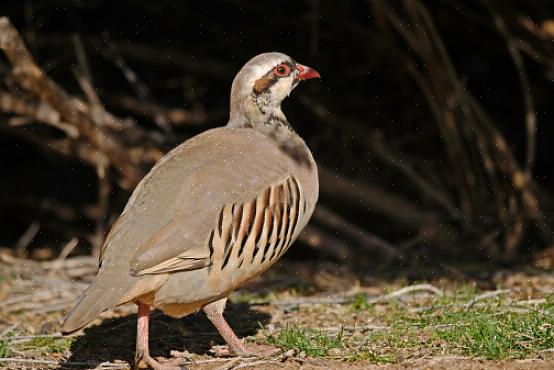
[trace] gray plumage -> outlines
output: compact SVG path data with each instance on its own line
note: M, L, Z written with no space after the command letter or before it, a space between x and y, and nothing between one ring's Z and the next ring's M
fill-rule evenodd
M137 186L120 217L113 226L102 248L98 275L65 320L62 331L70 332L80 329L103 311L128 302L137 302L155 306L173 317L181 317L196 311L207 304L227 297L231 292L273 265L291 245L310 219L318 197L318 181L316 165L307 146L291 127L280 109L280 103L298 83L293 69L283 78L272 70L282 64L294 67L295 62L283 53L266 53L258 56L249 61L236 76L232 86L230 119L226 127L213 129L189 139L164 156Z

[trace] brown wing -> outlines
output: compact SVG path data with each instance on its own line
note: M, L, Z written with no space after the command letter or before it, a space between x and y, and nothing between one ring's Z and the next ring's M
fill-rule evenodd
M219 213L228 204L244 204L256 198L274 184L280 183L294 171L294 163L264 136L253 132L246 135L243 130L218 129L203 137L200 143L189 143L157 165L139 186L133 195L121 218L108 237L103 258L116 265L123 254L117 251L127 253L127 264L134 275L163 273L201 268L210 265L210 249L207 242Z
M297 179L291 175L269 186L253 199L243 203L229 203L223 206L214 219L212 228L206 237L204 248L178 248L182 243L182 239L177 235L182 235L182 231L176 233L179 227L178 223L172 223L169 227L165 227L144 247L139 250L138 261L148 261L149 267L137 267L138 263L134 261L135 273L140 276L144 275L188 270L210 266L210 279L224 277L224 281L238 285L264 271L282 256L295 239L309 215L306 211L306 202ZM175 257L162 254L177 249L183 251Z
M164 273L175 271L191 270L205 267L210 264L209 257L209 251L205 248L190 243L186 236L186 232L182 231L180 222L172 221L154 233L148 241L141 246L131 262L132 273L137 276L148 274ZM182 248L188 244L189 248ZM177 250L179 254L175 256Z

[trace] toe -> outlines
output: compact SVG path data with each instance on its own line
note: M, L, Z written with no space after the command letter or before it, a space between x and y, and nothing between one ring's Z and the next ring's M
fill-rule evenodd
M188 370L188 368L184 366L184 359L175 359L164 361L159 362L149 356L144 356L142 360L149 367L153 370Z

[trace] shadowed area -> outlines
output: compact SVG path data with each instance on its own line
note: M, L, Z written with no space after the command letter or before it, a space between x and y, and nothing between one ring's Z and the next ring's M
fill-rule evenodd
M171 358L170 351L188 352L199 355L209 354L210 348L214 345L224 345L224 341L202 312L190 315L182 319L174 319L164 315L159 311L152 311L150 318L150 348L152 357L158 357ZM86 328L83 335L75 338L71 346L72 355L66 361L73 362L87 361L93 367L106 361L110 362L121 360L134 364L136 329L137 314L132 314L124 317L106 319L99 325ZM238 304L228 303L225 313L226 318L239 337L245 337L254 335L272 319L270 314L252 309L246 304Z

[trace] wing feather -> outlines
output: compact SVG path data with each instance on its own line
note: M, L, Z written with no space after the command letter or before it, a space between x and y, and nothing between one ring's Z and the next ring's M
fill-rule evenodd
M257 199L270 197L266 189L288 178L295 164L262 134L222 128L209 131L190 140L170 153L160 161L138 186L120 218L108 237L102 253L103 265L122 268L126 261L130 274L136 276L197 269L209 266L211 262L210 237L229 233L239 238L241 218L247 216L238 211L236 223L227 223L225 218L235 216L220 212L229 204L244 205ZM221 225L234 225L228 231ZM252 227L259 227L259 223L254 223Z

